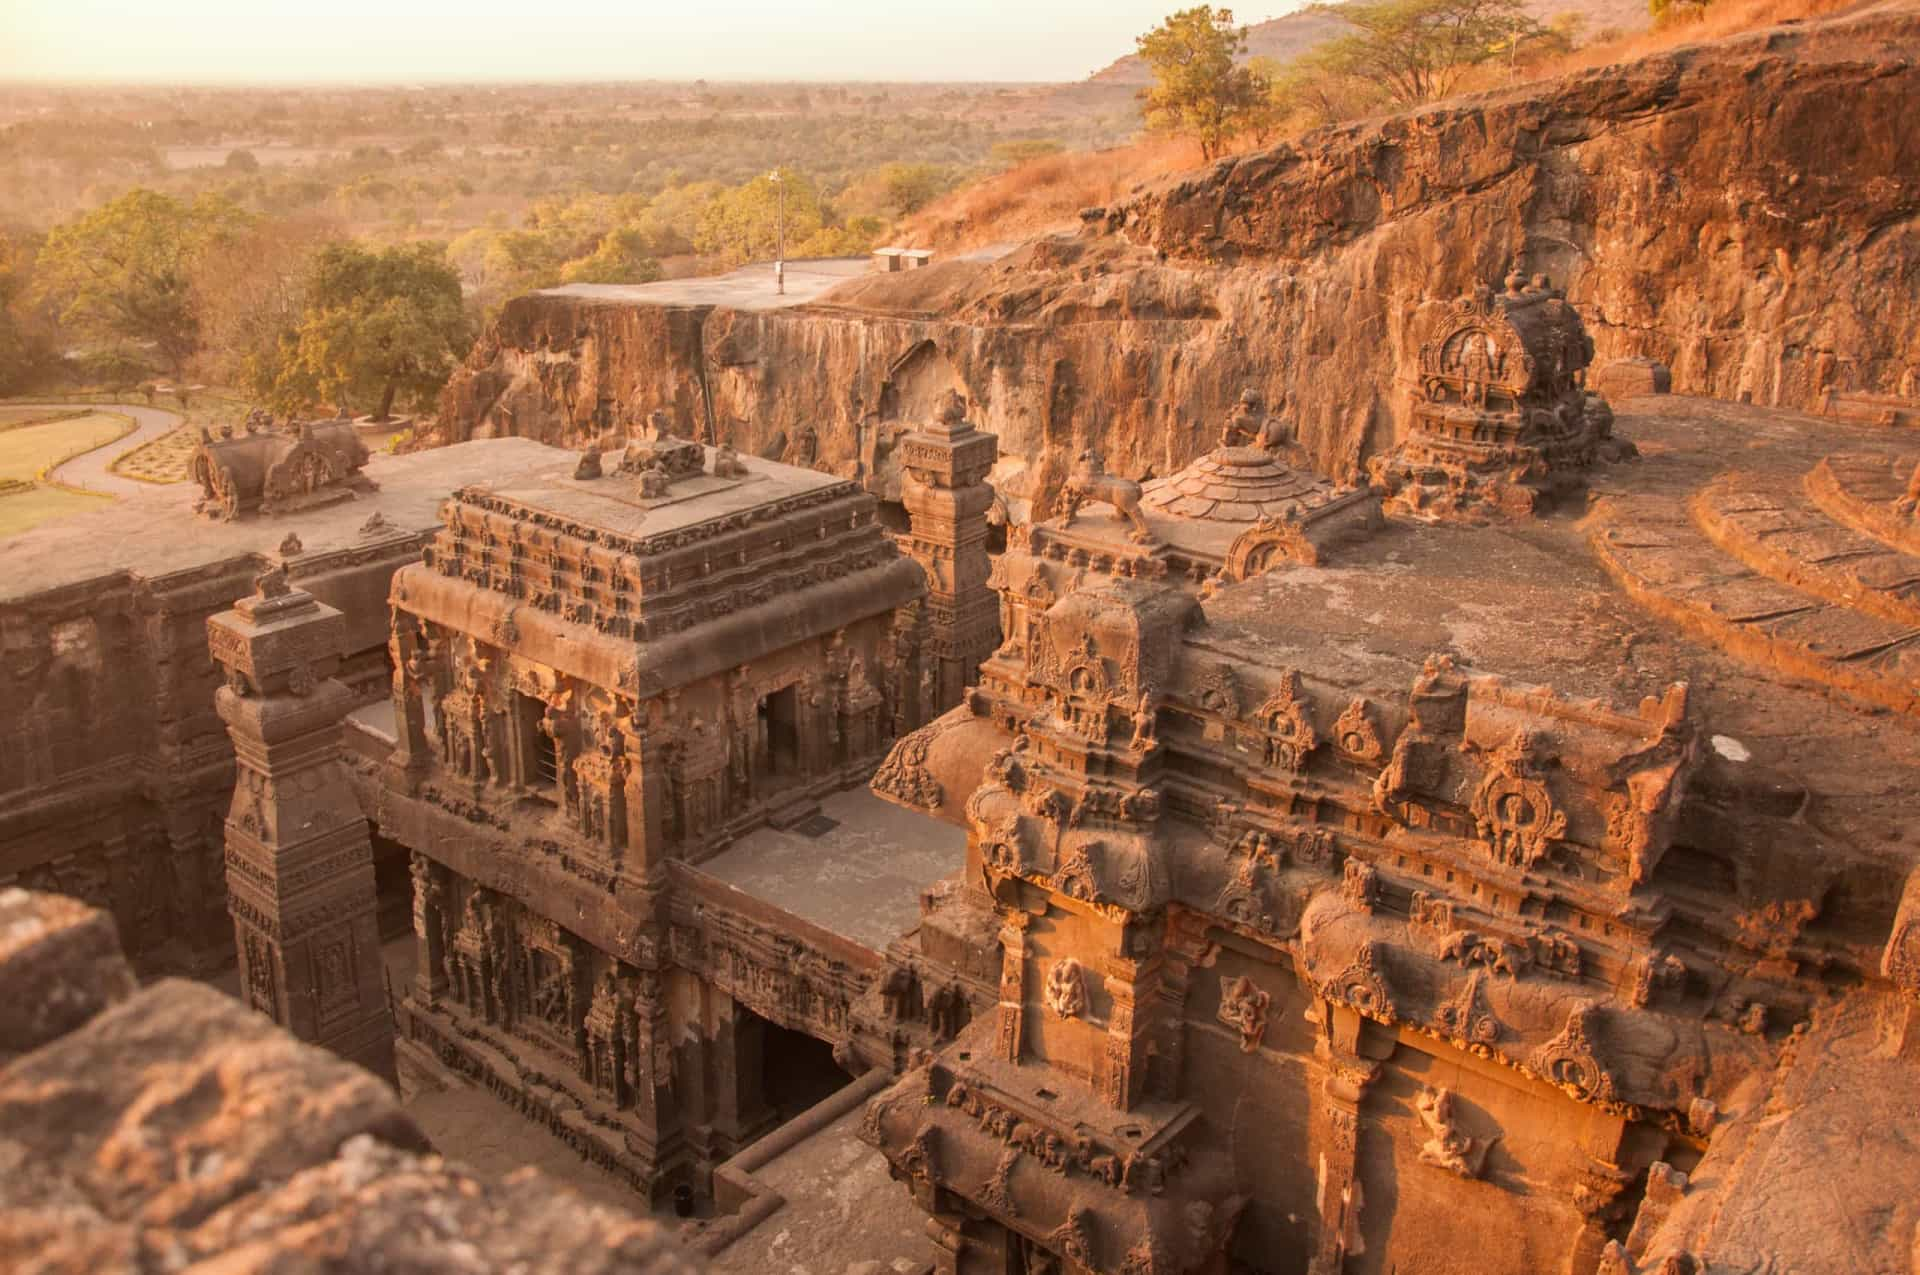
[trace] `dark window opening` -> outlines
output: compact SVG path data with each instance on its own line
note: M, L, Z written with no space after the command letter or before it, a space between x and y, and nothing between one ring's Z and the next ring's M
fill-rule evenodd
M559 770L558 743L545 729L546 704L539 699L515 691L514 701L520 729L522 762L522 782L539 796L551 799L558 788Z
M830 1045L807 1034L761 1020L761 1064L765 1105L776 1113L777 1122L784 1123L851 1083L851 1077L834 1062Z
M759 726L767 773L775 777L796 776L800 770L800 735L798 715L798 691L796 687L789 687L764 697L759 703Z
M887 531L896 535L904 535L909 533L911 528L911 518L902 501L882 499L877 503L877 519Z

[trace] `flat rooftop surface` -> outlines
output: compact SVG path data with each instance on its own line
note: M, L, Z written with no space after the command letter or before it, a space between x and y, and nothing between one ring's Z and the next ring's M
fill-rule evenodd
M786 262L784 294L778 292L772 262L753 263L722 275L669 280L640 284L572 284L544 290L539 294L618 304L635 302L666 305L719 306L750 310L770 310L807 304L846 280L871 270L869 257L796 260Z
M276 559L288 533L298 535L305 556L375 544L381 537L420 534L439 525L439 506L456 487L485 480L506 482L564 461L570 470L573 454L523 438L472 441L400 456L376 453L362 472L380 488L325 507L297 513L220 522L197 515L192 508L201 491L196 483L169 484L116 498L111 504L44 523L0 542L0 600L19 599L47 590L125 572L149 579L249 554ZM377 512L386 528L363 534L363 527Z
M711 473L715 448L706 446L705 472L674 481L662 497L644 498L638 494L638 477L616 471L624 452L610 452L603 458L604 476L593 480L573 477L577 455L547 448L560 462L509 481L486 483L494 496L528 508L636 539L676 530L765 505L790 496L837 486L847 486L849 496L858 492L846 480L814 470L743 455L738 458L747 470L745 476L721 478Z
M836 825L812 837L797 829L762 828L747 835L719 855L697 866L703 873L833 933L877 952L919 922L919 893L930 884L964 867L966 830L884 801L862 786L823 799L820 813Z

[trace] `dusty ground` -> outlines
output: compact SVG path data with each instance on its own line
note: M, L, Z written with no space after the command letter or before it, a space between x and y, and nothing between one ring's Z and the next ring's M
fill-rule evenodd
M890 1179L883 1156L855 1136L863 1112L858 1108L765 1166L755 1175L787 1198L786 1205L710 1261L713 1275L903 1275L925 1269L936 1253L924 1230L924 1215L907 1205L900 1185Z

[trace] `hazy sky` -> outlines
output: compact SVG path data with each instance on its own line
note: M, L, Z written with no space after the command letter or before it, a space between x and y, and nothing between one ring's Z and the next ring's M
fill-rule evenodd
M1132 39L1188 0L643 0L117 0L0 0L0 79L72 79L192 82L628 79L644 78L1078 80L1134 47ZM1297 6L1289 0L1269 0L1258 10L1239 10L1240 21L1257 21Z

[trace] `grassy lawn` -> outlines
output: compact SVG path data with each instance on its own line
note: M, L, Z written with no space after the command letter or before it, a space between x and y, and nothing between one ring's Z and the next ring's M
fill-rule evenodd
M94 413L67 420L35 425L25 425L0 432L0 478L31 482L45 468L113 441L131 432L134 423L126 417L105 413Z
M58 487L39 487L0 499L0 539L10 537L51 519L100 507L111 502L113 497L80 492Z

